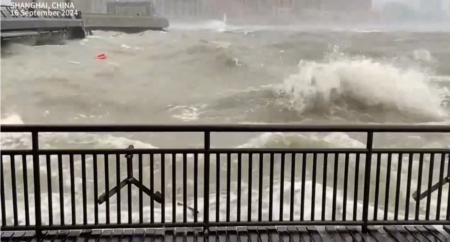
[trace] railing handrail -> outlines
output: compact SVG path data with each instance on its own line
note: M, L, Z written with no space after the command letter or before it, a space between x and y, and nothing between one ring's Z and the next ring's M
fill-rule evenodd
M118 154L150 154L173 153L180 153L203 154L207 151L212 154L221 153L227 154L238 153L264 153L268 154L273 153L296 153L301 152L315 154L322 153L326 153L330 154L337 153L366 154L369 150L366 148L291 148L211 148L207 149L203 148L150 148L129 150L120 148L102 149L79 149L75 148L61 149L47 149L41 148L36 151L29 149L2 149L2 152L6 153L9 155L20 155L22 154L29 155L35 152L41 155L53 155L76 154L81 154L96 155L107 154L111 155ZM444 153L449 152L448 149L442 148L376 148L371 149L372 154L399 153L405 154L418 153Z
M55 125L39 124L9 125L1 125L1 132L17 133L18 132L110 132L378 132L390 132L394 133L415 132L450 132L450 125L419 125L405 124L385 125L359 124L355 125L349 124L342 125L330 124L313 125L307 124L181 124L167 125L161 124L149 125L117 124L104 124L100 125L94 124L85 125L83 124L69 125L53 124Z

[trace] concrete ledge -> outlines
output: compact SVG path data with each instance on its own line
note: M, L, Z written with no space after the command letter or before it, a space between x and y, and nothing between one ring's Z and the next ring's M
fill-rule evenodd
M57 19L35 18L12 18L8 19L2 19L1 24L1 31L18 30L25 30L46 29L60 29L67 28L82 27L82 21L78 19Z
M122 29L140 29L142 30L159 29L169 28L169 23L166 18L149 16L126 16L105 14L101 14L83 13L82 17L84 25L87 30L91 30Z

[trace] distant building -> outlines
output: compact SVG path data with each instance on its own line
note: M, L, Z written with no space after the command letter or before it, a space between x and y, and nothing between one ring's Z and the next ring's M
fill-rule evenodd
M444 6L442 5L444 5L442 0L421 0L420 4L420 8L422 11L429 12L441 12L442 9L443 11Z
M135 2L127 1L128 2L122 1L109 1L111 2L107 2L107 13L110 14L124 15L133 16L137 16L154 15L155 11L153 3L150 1L133 1Z
M424 20L428 20L441 21L450 17L449 9L450 5L449 0L421 0L419 6L418 13Z
M445 3L444 1L444 5L443 9L445 9L445 12L447 16L450 16L450 1L446 1Z
M320 4L320 9L324 10L335 11L359 11L357 12L364 11L370 11L372 7L372 0L319 0Z

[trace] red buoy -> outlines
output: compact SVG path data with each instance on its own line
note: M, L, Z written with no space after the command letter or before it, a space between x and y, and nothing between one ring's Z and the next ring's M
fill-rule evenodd
M106 55L104 54L98 54L96 58L99 59L106 59Z

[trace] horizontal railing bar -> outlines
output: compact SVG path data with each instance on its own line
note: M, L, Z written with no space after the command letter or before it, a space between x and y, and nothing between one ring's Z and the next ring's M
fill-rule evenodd
M273 222L268 221L264 221L258 222L260 221L250 222L211 222L209 223L211 227L230 226L267 226L300 225L325 226L330 225L330 226L337 225L353 225L357 226L364 225L364 221L360 220L361 221L271 221ZM392 221L387 220L383 221L369 221L367 225L445 225L450 224L450 221L438 220L440 221L426 221L422 220L416 221L417 220L403 221Z
M76 229L96 229L105 228L109 229L120 228L147 228L170 227L200 227L204 225L203 223L154 223L132 224L123 223L121 224L102 224L94 225L96 224L78 225L54 225L50 226L46 225L41 226L42 230L53 230ZM239 226L279 226L310 225L362 225L364 221L280 221L256 221L254 222L210 222L209 227ZM35 226L20 226L16 227L10 226L5 227L1 227L3 231L12 230L18 230L16 231L35 229Z
M180 222L176 223L132 223L110 224L89 224L83 225L85 224L65 225L43 225L38 228L45 230L62 230L69 229L74 230L81 229L105 229L128 228L148 228L179 227L203 227L205 223L196 222L198 223L191 222L183 223ZM34 224L30 226L9 226L1 227L2 231L14 231L33 230L37 228Z
M174 149L135 149L131 150L121 149L42 149L36 152L41 155L52 154L99 154L154 154L191 153L195 153L199 154L207 152L205 149ZM318 148L296 149L275 149L253 148L222 148L218 149L209 149L208 152L211 153L219 153L223 154L232 153L302 153L334 153L338 152L347 153L361 153L368 152L364 149L353 149L349 148L337 149L322 149ZM31 154L31 150L2 150L2 153L6 155L15 154Z
M375 148L371 150L371 153L381 153L379 154L398 153L408 154L415 153L446 153L450 152L449 149L441 148L404 148L406 149L398 148L383 148L375 149Z
M36 152L40 155L82 155L80 154L89 155L99 155L130 154L181 154L185 153L192 154L201 154L207 151L204 149L135 149L131 150L123 149L41 149ZM250 153L254 154L287 153L293 153L297 154L308 153L327 154L340 153L338 154L350 153L354 154L361 153L359 154L367 153L367 149L343 148L283 148L270 149L262 148L225 148L213 149L214 148L207 150L211 154L226 154L230 153L237 154L237 153L242 154ZM388 154L401 153L405 154L414 153L422 153L426 154L431 153L450 153L448 149L425 148L405 149L397 148L393 149L389 148L381 148L379 149L373 149L372 153ZM2 155L32 155L32 150L2 150Z
M305 125L283 124L253 124L249 125L245 124L209 125L201 125L197 124L193 125L39 125L1 125L1 132L92 132L394 132L398 133L403 132L450 132L450 125Z
M130 224L126 223L118 224L89 224L85 225L81 224L77 225L51 225L53 226L44 225L40 227L43 230L61 230L70 229L75 230L80 229L96 229L137 228L161 228L165 227L169 228L180 227L200 227L204 226L204 223L199 223L190 222L186 223L136 223ZM341 225L344 226L348 225L353 226L360 226L364 225L364 221L360 220L361 221L272 221L236 222L209 222L209 227L242 226L337 226ZM367 224L372 226L379 225L450 225L450 221L444 220L406 220L402 221L388 220L382 221L368 221ZM2 231L15 231L34 230L36 227L32 225L30 226L8 226L2 227Z
M446 220L399 220L398 221L394 220L388 220L372 221L370 220L366 223L369 225L416 225L450 225L450 221Z

